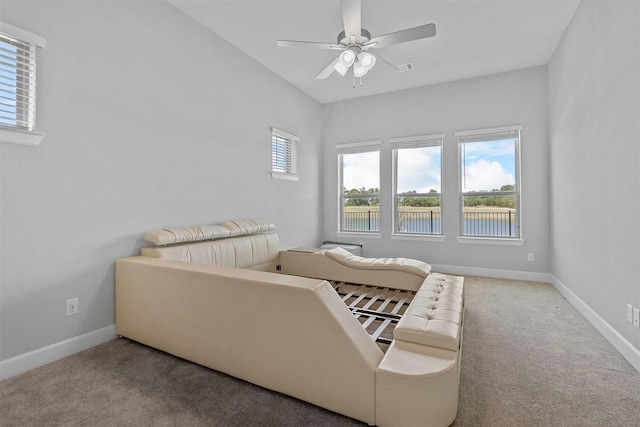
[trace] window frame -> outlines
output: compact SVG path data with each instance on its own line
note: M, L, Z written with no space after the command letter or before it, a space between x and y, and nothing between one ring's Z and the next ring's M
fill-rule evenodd
M360 142L340 144L336 145L338 173L338 225L337 236L342 237L356 236L368 238L381 238L381 220L380 216L382 213L380 209L381 195L381 190L375 195L378 199L378 230L371 231L367 230L354 230L344 229L343 225L344 213L344 178L343 173L344 169L343 158L344 154L354 154L372 152L378 152L378 166L379 180L381 180L380 174L381 150L382 140L374 140ZM381 182L378 182L378 188L380 189Z
M271 128L271 165L270 172L272 178L277 179L295 181L299 181L299 176L297 173L297 159L298 145L300 138L294 135L276 128ZM277 142L284 143L284 168L275 166L278 162L278 156L275 147Z
M27 115L31 117L30 126L26 127L20 126L16 126L0 123L0 142L14 144L32 146L39 146L45 134L36 131L36 103L35 94L37 86L36 78L37 52L38 48L46 48L46 40L42 37L2 21L0 21L0 31L6 38L15 40L18 43L29 46L29 51L33 58L33 66L28 75L28 79L34 81L29 86L33 93L33 101L29 105Z
M444 240L444 230L443 223L444 219L443 210L443 186L444 148L443 150L445 133L437 134L398 138L392 138L389 140L392 151L392 191L393 195L392 208L392 230L391 237L397 239L419 239L440 241ZM440 191L437 193L417 193L414 197L438 197L440 201L440 233L428 233L402 232L398 230L399 221L398 220L398 187L398 150L427 147L436 147L440 147Z
M521 202L522 196L521 185L521 144L523 125L518 125L508 126L455 132L458 144L458 169L459 213L460 217L458 241L462 243L489 243L522 245L523 241L523 231ZM515 191L471 191L463 192L463 152L462 147L466 143L503 140L506 139L515 139L514 148L515 161L514 167ZM515 196L515 236L493 235L474 235L464 234L464 197L483 196Z

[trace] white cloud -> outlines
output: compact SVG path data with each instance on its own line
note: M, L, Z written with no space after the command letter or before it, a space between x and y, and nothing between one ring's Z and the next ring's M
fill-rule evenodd
M478 161L468 164L463 175L463 191L488 191L501 188L503 185L514 184L515 180L513 174L507 172L499 162L480 159Z
M377 152L371 152L351 154L345 154L343 157L343 186L349 190L354 188L358 189L362 187L366 189L380 187L379 168L380 168L379 153Z
M397 188L398 192L404 192L414 190L419 193L427 193L432 189L441 192L440 159L433 156L439 151L426 149L422 149L399 150L398 155L398 179Z

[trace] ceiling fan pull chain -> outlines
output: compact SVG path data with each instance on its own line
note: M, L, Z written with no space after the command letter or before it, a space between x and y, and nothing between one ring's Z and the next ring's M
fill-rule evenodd
M355 90L356 86L356 80L355 73L352 73L353 79L353 87Z

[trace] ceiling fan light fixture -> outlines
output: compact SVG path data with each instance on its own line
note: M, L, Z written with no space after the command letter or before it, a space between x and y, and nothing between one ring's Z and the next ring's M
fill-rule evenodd
M354 52L350 49L348 49L341 53L340 58L340 63L346 67L347 68L351 66L354 62L356 58L356 56Z
M373 55L369 53L365 52L361 52L358 56L358 62L361 63L364 68L368 71L372 69L376 62L376 57Z
M354 64L354 66L353 71L356 78L362 77L362 76L366 75L369 70L359 61Z

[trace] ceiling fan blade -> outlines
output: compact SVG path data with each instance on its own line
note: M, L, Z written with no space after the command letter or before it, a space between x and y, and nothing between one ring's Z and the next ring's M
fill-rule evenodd
M344 46L334 44L318 42L299 41L285 40L278 40L276 44L279 47L293 47L306 48L325 49L344 50Z
M350 36L354 36L357 38L361 37L361 0L342 0L342 11L345 33L345 37L350 38Z
M370 54L374 56L391 67L395 69L395 71L400 72L405 72L414 70L414 65L411 63L406 63L398 65L396 65L390 62L376 53L371 52L367 52Z
M436 28L435 24L431 23L420 26L372 38L368 44L378 43L375 45L370 47L378 48L420 39L432 37L436 35Z
M385 63L392 67L397 71L400 71L400 68L394 64L393 64L379 55L379 54L371 52L367 52L370 54L381 60Z
M334 66L339 60L339 57L333 61L319 73L315 76L315 79L325 79L328 77L335 71Z

